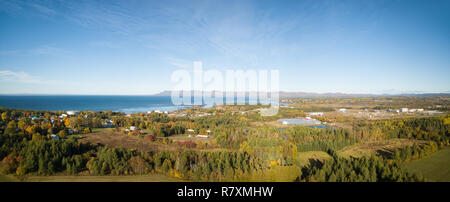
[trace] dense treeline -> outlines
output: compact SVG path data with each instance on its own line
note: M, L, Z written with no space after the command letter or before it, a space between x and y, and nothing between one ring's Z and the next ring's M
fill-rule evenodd
M404 169L399 161L393 161L379 157L374 156L367 158L368 157L360 158L352 158L348 159L337 156L334 152L330 152L332 159L326 161L322 164L313 164L304 169L302 177L302 181L335 182L407 182L424 181L424 178L408 172Z
M355 133L359 134L362 139L377 138L408 138L422 140L429 140L433 141L442 146L450 146L450 129L449 124L444 123L448 117L429 117L427 118L412 118L406 119L384 120L380 120L368 122L367 121L361 122L356 122L353 127L354 127Z
M407 162L413 160L420 159L429 155L439 150L445 148L441 145L440 147L436 142L430 141L426 144L415 144L412 146L407 146L403 148L400 148L394 151L390 157L391 158L397 161L402 161Z
M93 149L90 145L86 145L76 142L73 140L57 141L45 140L46 139L39 140L23 141L12 144L4 142L4 138L2 138L1 156L2 160L0 169L3 173L10 174L24 175L28 173L35 173L41 175L48 175L63 171L67 171L68 173L75 174L82 170L85 165L87 156L92 155L87 152ZM12 152L5 152L6 149Z

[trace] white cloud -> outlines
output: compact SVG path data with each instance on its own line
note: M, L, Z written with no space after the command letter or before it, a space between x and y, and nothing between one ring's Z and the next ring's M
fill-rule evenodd
M2 50L0 51L0 55L6 56L25 55L41 55L58 56L67 55L67 52L63 49L52 46L46 45L45 46L41 46L36 48L25 50Z
M45 83L42 81L38 78L30 75L24 72L15 72L7 70L1 70L0 73L0 81L14 82L23 83L35 83L33 84L40 83Z
M41 47L30 50L28 51L32 54L37 55L61 55L65 54L65 51L62 49L56 47L50 46L41 46Z
M93 41L88 44L94 47L109 48L119 48L120 46L119 44L114 42L108 41Z
M58 85L63 84L67 85L69 84L74 85L78 85L78 83L76 82L65 81L55 80L51 80L43 79L37 76L31 75L23 71L0 70L0 82L20 83L25 84L52 84Z
M193 61L189 61L181 59L170 57L165 57L164 60L169 64L176 67L183 69L189 69L189 70L193 68Z

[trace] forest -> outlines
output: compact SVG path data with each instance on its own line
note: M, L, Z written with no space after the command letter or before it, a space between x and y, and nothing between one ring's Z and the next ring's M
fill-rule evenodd
M250 123L261 119L254 113L230 113L228 109L204 109L215 116L205 117L171 117L165 114L155 113L142 113L129 116L115 112L81 112L80 115L60 117L61 112L15 110L1 108L0 149L0 174L18 176L49 176L57 174L70 175L144 175L157 173L189 181L279 181L302 182L370 182L391 181L395 182L418 181L427 181L420 175L410 173L404 169L403 163L423 157L450 146L449 123L448 115L429 117L422 117L376 120L360 120L352 122L352 128L312 128L301 126L281 128L266 124L255 126ZM142 132L127 134L133 136L138 136L154 144L172 144L177 150L143 151L113 147L107 145L83 143L79 141L80 134L89 135L97 128L106 128L105 122L111 120L113 124L110 129L118 131L136 125ZM396 139L400 138L420 141L410 146L396 149L384 155L375 155L359 158L338 156L337 151L349 146L368 141ZM211 130L212 138L207 147L198 147L199 142L187 141L174 142L170 137L184 135L188 129L192 129L203 135ZM331 158L323 160L310 159L308 163L301 162L303 152L325 151ZM294 116L305 112L301 110L286 110L281 116ZM55 134L59 135L59 140L51 137Z

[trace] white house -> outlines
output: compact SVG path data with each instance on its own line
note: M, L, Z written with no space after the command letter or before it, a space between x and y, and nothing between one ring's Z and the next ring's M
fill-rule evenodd
M113 121L111 120L107 120L107 122L106 120L104 124L106 128L107 127L109 127L107 128L112 127Z
M136 130L136 127L134 126L130 126L129 130L130 128L130 131L132 131Z
M307 114L310 116L322 116L323 114L323 112L311 112Z
M207 135L198 135L195 137L202 138L209 138L209 136Z
M196 132L192 129L187 129L188 132Z
M401 108L400 111L401 112L405 113L409 111L408 108Z
M68 114L66 115L72 115L70 116L77 115L81 112L77 111L75 111L71 110L73 111L69 111L65 112Z
M51 136L50 134L51 139L54 140L59 140L59 136L57 135L52 134Z
M418 111L416 110L418 109L409 109L409 112L413 113Z
M343 108L341 108L337 111L342 112L346 112L347 109Z

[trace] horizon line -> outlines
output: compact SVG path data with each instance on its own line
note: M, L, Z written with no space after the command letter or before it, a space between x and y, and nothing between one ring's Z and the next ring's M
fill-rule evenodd
M413 95L418 95L435 94L439 94L450 95L450 91L438 92L412 92L390 93L353 93L331 92L327 92L323 93L317 92L295 91L279 91L279 93L301 93L308 94L325 95L330 94L350 95L355 95L378 96L390 96ZM171 92L171 90L164 90L157 93L149 94L85 94L79 93L68 94L36 93L0 93L0 96L166 96L164 95L159 95L167 92ZM245 91L245 93L252 92L256 92L254 91ZM225 93L227 91L221 91ZM199 91L197 90L191 90L194 91ZM166 95L169 96L171 95Z

